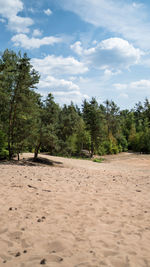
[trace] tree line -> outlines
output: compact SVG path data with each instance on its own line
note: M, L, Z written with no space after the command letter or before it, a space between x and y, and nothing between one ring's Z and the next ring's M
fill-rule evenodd
M137 103L133 109L129 110L122 110L112 101L107 100L103 103L99 104L94 97L90 101L84 100L81 108L71 102L70 105L61 106L55 102L53 95L49 93L45 100L35 90L40 78L39 74L32 66L26 53L22 55L13 51L7 49L0 55L0 159L8 158L12 159L14 155L18 155L18 160L20 152L34 152L34 158L36 159L40 151L49 153L53 155L74 156L85 156L85 151L89 151L91 157L95 154L101 155L108 154L115 154L124 151L132 150L137 152L150 153L150 104L147 98L143 104L141 102Z

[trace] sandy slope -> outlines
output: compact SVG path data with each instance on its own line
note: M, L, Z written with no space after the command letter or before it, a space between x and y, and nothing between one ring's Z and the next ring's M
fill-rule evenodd
M45 156L49 159L53 161L54 165L36 164L24 161L21 164L11 163L0 163L0 266L13 267L35 267L43 265L51 267L98 267L103 266L126 267L146 267L150 266L150 156L124 153L118 156L107 156L105 161L101 164L83 160L76 160ZM24 157L30 157L27 153Z

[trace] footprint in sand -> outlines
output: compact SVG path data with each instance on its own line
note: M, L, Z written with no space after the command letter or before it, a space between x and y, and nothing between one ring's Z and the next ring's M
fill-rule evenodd
M4 239L0 239L0 244L2 242L6 244L7 244L8 247L13 247L13 243L9 241ZM4 244L3 245L4 247Z
M38 260L39 264L44 265L48 263L49 262L55 262L59 263L63 261L63 258L59 256L55 255L47 255L45 258L41 259L40 256L36 256L30 257L28 261L31 263L32 261L32 266L37 266L35 265L35 261L37 262Z
M22 239L21 242L22 248L27 248L33 245L30 244L29 245L25 239Z
M13 258L4 254L1 254L0 252L0 257L3 261L7 262L5 261L9 261Z
M23 233L20 231L15 231L17 232L9 233L8 237L9 235L10 239L11 240L15 241L16 240L20 240L21 237Z
M48 261L53 262L58 262L58 263L63 261L63 258L59 256L55 255L52 255L48 257Z
M59 241L55 241L53 242L48 244L48 249L50 253L55 253L63 251L65 249L64 245L60 242Z
M104 251L103 250L103 254L105 257L112 256L116 256L118 253L114 251L108 250Z

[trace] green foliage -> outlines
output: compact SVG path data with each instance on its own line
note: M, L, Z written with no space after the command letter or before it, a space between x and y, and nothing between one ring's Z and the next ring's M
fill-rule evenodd
M105 160L102 158L96 158L92 160L94 161L92 162L101 163Z
M20 51L17 55L14 51L5 50L0 59L0 107L1 115L0 119L3 125L3 128L7 136L9 155L10 160L14 154L21 152L24 148L26 143L26 139L29 130L32 111L32 98L35 93L32 91L35 86L39 80L39 76L37 72L33 69L29 59L25 53L22 57Z
M34 129L33 134L34 139L35 153L34 158L35 156L36 159L41 148L42 151L47 151L51 153L55 150L56 152L59 147L57 133L57 128L59 112L59 107L54 101L52 94L48 94L46 100L42 102L40 100L37 106L37 119L34 125Z
M119 151L118 147L115 142L114 143L112 139L109 139L103 143L103 147L104 147L105 154L115 154L119 153Z
M119 107L117 107L117 105L112 101L107 100L103 103L105 104L104 110L105 118L107 126L107 131L109 136L110 132L114 137L118 132L120 124L119 119Z
M83 118L85 122L86 126L86 128L90 133L91 138L90 142L91 146L90 151L91 149L91 155L92 157L93 153L97 151L100 138L101 134L103 130L103 125L102 121L103 119L103 115L101 111L95 98L91 98L93 99L89 102L88 102L85 100L83 104Z
M126 152L128 149L128 143L126 137L121 133L119 133L116 137L118 146L119 152Z
M134 138L130 139L130 146L131 146L133 151L145 153L150 153L150 129L146 129L148 130L144 132L144 131L139 132L134 135Z
M94 97L90 101L84 100L81 110L77 105L74 105L71 101L70 105L61 107L55 103L54 98L50 92L44 101L40 95L35 92L36 85L39 81L39 74L34 70L26 53L22 56L20 52L18 54L13 51L5 50L0 57L0 158L5 158L9 155L10 160L14 155L24 151L34 151L36 159L38 155L39 151L48 152L55 155L77 156L80 157L86 153L103 155L106 154L114 154L125 151L129 149L135 151L143 153L150 153L150 104L147 98L143 104L139 101L131 111L127 110L120 111L119 107L112 101L107 100L100 106Z
M5 138L6 140L4 133L3 134L2 130L0 130L0 159L4 159L7 158L8 154L7 145Z
M76 134L72 134L71 137L70 135L66 141L66 151L67 149L68 155L72 156L70 155L76 155L77 153L77 134L75 133Z

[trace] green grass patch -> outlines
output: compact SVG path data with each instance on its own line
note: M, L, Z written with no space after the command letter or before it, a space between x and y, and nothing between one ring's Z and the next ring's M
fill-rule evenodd
M102 163L104 160L104 158L97 158L93 159L93 162Z

